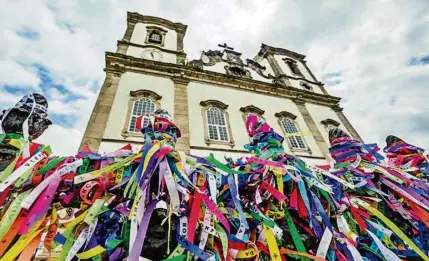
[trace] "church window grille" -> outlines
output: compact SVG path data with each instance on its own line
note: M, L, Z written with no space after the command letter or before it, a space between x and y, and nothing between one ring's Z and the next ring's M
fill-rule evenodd
M210 144L227 145L232 148L235 146L235 142L233 138L229 115L227 109L229 106L220 101L216 100L207 100L199 102L202 107L202 112L204 131L204 139L206 144L210 147Z
M146 27L147 31L145 40L145 44L155 45L160 47L164 47L165 42L165 38L168 31L160 27L156 26L148 26Z
M131 132L138 132L136 128L136 124L137 118L145 113L150 112L154 112L156 109L156 104L149 98L144 97L133 102L133 106L128 131ZM143 126L146 126L149 122L149 118L144 116L143 121Z
M162 36L159 32L155 31L154 31L151 33L150 34L148 42L150 43L161 44L162 42Z
M220 109L215 107L211 107L206 111L207 117L208 134L210 140L225 141L229 141L228 132L225 115Z
M290 144L293 149L307 149L307 147L302 136L298 135L299 131L296 123L292 120L288 118L284 118L282 119L281 120L281 124L283 129L287 135L287 139L288 139Z

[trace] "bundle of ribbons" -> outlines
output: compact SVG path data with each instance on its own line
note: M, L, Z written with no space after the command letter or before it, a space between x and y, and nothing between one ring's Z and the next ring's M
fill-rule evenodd
M207 157L188 155L175 149L175 142L182 135L165 110L139 117L138 122L146 142L138 152L133 152L129 145L111 153L100 155L86 149L73 157L52 157L50 147L35 143L25 146L25 140L17 135L3 134L0 138L1 145L16 147L16 158L0 173L0 261L36 259L40 245L51 260L279 260L356 260L428 260L429 240L429 188L426 179L427 160L422 151L397 139L384 149L390 159L385 162L376 145L365 145L338 129L330 130L332 165L328 170L307 164L299 158L284 152L282 137L257 115L250 114L245 124L252 141L246 147L250 155L234 160L226 158L223 164L211 155ZM58 257L50 257L53 249L62 249ZM30 157L24 157L22 153L24 147L29 147Z

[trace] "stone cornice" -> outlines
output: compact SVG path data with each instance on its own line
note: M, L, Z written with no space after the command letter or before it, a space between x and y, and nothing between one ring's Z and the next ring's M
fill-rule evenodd
M149 29L158 30L162 32L167 33L167 30L166 30L161 27L155 26L146 26L146 29L149 30Z
M264 56L268 54L275 54L286 55L292 57L301 61L303 61L305 57L305 55L300 54L283 48L279 48L266 45L267 44L262 44L261 49L259 52L258 56Z
M336 105L331 106L332 109L337 112L342 112L343 111L343 107L342 109L338 104Z
M157 17L151 16L142 15L135 12L128 12L127 15L127 19L129 23L139 23L137 22L155 24L161 26L163 26L182 34L185 34L188 26L180 23L175 23L165 19Z
M282 112L275 113L275 117L280 118L284 117L287 118L292 118L290 119L294 120L298 117L297 116L289 112L285 111L280 111Z
M254 92L267 95L292 99L299 98L307 102L328 106L335 106L340 102L340 98L328 95L315 93L306 91L291 87L287 87L275 84L249 79L236 77L220 73L210 71L206 71L198 68L176 64L152 61L133 57L118 53L107 52L105 57L106 63L105 72L119 75L127 71L137 72L163 76L169 78L175 76L180 75L193 81L201 82Z
M253 105L249 105L245 107L241 107L240 110L241 112L246 113L255 113L261 116L265 113L265 111Z
M138 96L145 97L151 97L155 99L155 100L159 100L163 97L154 92L149 90L137 90L135 91L130 91L130 96L135 97L140 97Z
M319 82L311 81L303 77L295 77L287 75L285 75L287 78L296 80L303 81L313 84L321 86L323 86L325 85L321 82Z
M178 84L187 85L190 81L190 79L189 78L185 78L181 76L173 76L175 77L171 77L171 79L174 83Z
M126 41L120 40L117 41L117 46L124 45L132 46L142 48L152 48L157 49L164 52L179 55L185 55L186 57L186 53L179 51L172 50L163 48L159 46L155 45L149 45L151 44L146 45L138 44Z
M223 103L223 102L216 100L208 100L204 101L201 101L200 104L201 105L204 107L211 106L209 105L217 107L223 110L225 110L230 106L228 105Z
M336 127L337 127L341 124L336 121L332 119L328 119L330 118L326 119L320 122L324 125L332 125Z

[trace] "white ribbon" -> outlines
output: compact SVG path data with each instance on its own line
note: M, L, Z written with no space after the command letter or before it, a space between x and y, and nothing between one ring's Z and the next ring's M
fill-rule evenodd
M391 261L401 261L401 259L394 253L391 250L384 246L377 236L373 234L370 230L366 229L366 230L368 233L372 238L379 249L380 251L386 259L386 260Z
M34 155L22 165L17 169L10 174L5 180L0 183L0 192L2 192L8 187L13 184L28 170L32 168L39 162L43 159L47 157L47 156L42 150Z
M76 255L79 250L85 243L88 239L89 231L89 226L86 226L83 230L79 235L77 239L70 250L65 260L66 261L71 261L74 256Z
M320 257L325 258L329 249L329 247L333 237L333 233L331 232L329 228L326 227L323 235L320 241L316 254L316 256Z

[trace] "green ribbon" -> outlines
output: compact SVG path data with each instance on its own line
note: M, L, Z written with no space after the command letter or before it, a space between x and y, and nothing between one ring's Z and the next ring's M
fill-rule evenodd
M62 248L62 249L59 256L57 260L60 261L65 260L72 247L75 240L73 237L70 236L66 238L66 241Z
M4 141L6 138L11 139L16 139L18 140L24 137L23 136L22 134L11 133L7 133L5 134L0 134L0 143Z
M212 153L207 157L205 158L208 162L217 168L227 173L234 174L248 174L248 171L244 170L245 171L238 171L230 168L225 165L214 158L214 156Z
M182 261L186 260L187 256L188 255L182 254L181 255L173 257L166 259L163 260L165 261Z
M13 171L15 168L17 162L19 158L19 154L23 151L18 151L20 152L16 154L15 158L3 171L0 175L0 181L4 181Z
M266 225L271 228L274 228L276 226L275 222L264 217L263 217L257 213L252 211L250 214L251 216L257 220L262 222Z
M287 209L285 207L284 212L285 216L293 241L297 251L306 254L307 252L294 222ZM303 260L308 260L308 258L301 257L300 259Z
M39 169L38 173L42 175L44 175L50 170L51 170L67 158L65 157L58 157L49 161L46 165Z
M30 177L31 175L32 177L34 167L31 167L23 173L13 185L16 188L20 188Z
M380 260L387 261L384 257L384 256L379 253L377 253L379 252L367 246L361 246L363 247L359 247L359 249L365 250L370 252L377 256Z

